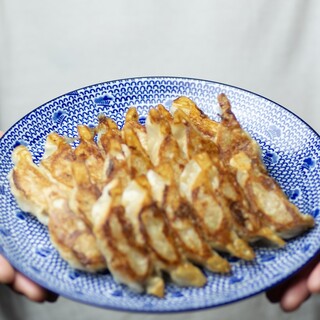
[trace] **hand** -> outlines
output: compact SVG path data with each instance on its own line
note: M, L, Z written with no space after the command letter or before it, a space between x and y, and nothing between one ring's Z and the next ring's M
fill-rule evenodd
M47 301L52 302L56 301L58 297L54 294L50 292L36 284L20 273L15 270L4 257L0 255L0 284L6 284L10 287L16 292L25 296L29 299L35 302L42 302Z
M266 293L268 299L273 303L280 303L281 308L286 312L290 312L294 311L300 307L304 301L306 301L311 295L316 293L320 293L320 254L309 263L300 271L292 277L283 283L273 288Z
M16 292L24 295L31 300L37 302L41 302L48 301L53 302L57 300L57 295L50 292L36 284L20 273L16 271L2 255L0 255L0 285L5 284L12 288ZM0 130L0 138L3 134Z

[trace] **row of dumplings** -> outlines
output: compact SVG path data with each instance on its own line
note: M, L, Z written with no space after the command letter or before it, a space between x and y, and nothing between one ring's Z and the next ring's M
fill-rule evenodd
M220 273L229 273L231 268L228 262L219 252L226 252L233 256L247 260L254 259L255 253L251 243L261 239L282 247L285 243L284 239L292 237L313 226L314 222L311 216L301 214L295 206L290 203L275 181L269 176L261 158L259 146L242 128L231 110L230 101L222 94L217 97L221 110L221 122L215 122L205 115L192 100L185 97L176 98L169 112L162 104L149 110L145 126L140 124L137 110L133 107L128 110L123 128L119 128L111 119L101 115L97 126L93 129L83 125L78 126L79 143L74 148L69 139L54 133L48 135L42 160L36 166L29 151L25 146L18 146L13 153L14 166L9 176L12 192L22 210L29 212L37 217L39 221L48 226L51 241L64 260L77 269L94 272L108 268L116 281L127 285L135 291L148 293L160 297L165 293L164 273L169 275L172 281L181 286L201 287L207 282L201 268Z

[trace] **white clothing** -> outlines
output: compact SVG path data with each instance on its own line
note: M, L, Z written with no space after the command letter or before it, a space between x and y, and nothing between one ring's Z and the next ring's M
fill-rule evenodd
M320 51L319 31L320 27L320 2L316 0L141 0L132 1L128 0L66 0L62 1L36 0L0 0L0 129L6 130L25 114L54 97L84 86L104 81L137 76L166 75L191 77L212 80L237 86L260 94L288 108L310 124L316 131L320 133L320 65L319 61ZM57 303L40 305L32 303L0 285L0 320L62 319L174 319L246 319L302 319L307 320L316 319L320 304L319 297L313 297L297 313L286 315L260 295L232 305L206 311L167 315L145 314L131 314L98 309L61 298Z

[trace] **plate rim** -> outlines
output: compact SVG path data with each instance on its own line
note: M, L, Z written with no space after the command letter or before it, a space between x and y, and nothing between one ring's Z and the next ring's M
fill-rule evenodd
M215 85L220 85L245 92L258 98L272 103L273 104L289 113L298 119L304 126L315 134L318 140L320 140L320 135L306 121L289 109L262 95L246 89L236 86L217 81L197 78L178 76L141 76L137 77L122 78L95 83L78 88L55 97L36 107L22 117L9 127L0 139L1 144L6 135L10 133L17 125L21 121L37 110L52 102L61 98L73 92L83 90L87 88L94 87L110 83L145 80L145 81L154 79L167 80L198 81ZM288 279L298 273L302 269L320 253L320 243L319 247L314 255L305 260L301 266L293 272L271 285L250 293L239 298L231 299L222 303L207 305L200 307L185 308L174 310L158 310L138 309L140 310L122 307L116 307L111 305L95 303L81 299L55 289L55 293L73 301L105 309L123 312L142 313L173 313L192 312L219 307L244 300L267 291ZM22 266L18 265L10 259L0 246L0 254L4 256L12 265L17 270L28 277L30 279L46 289L51 291L52 290L45 281L37 278Z
M287 111L297 118L301 121L319 137L320 137L320 133L319 133L310 125L302 118L292 111L283 105L278 103L273 100L268 98L263 95L244 88L236 85L228 84L224 82L217 81L204 78L191 77L179 76L172 76L140 76L134 77L120 78L99 82L84 86L68 91L49 100L34 108L12 124L4 133L3 131L3 135L0 139L0 142L11 129L16 126L19 122L32 113L46 105L64 96L69 95L73 92L86 89L93 86L97 86L102 85L108 83L124 81L130 81L146 79L169 79L176 80L180 79L185 81L189 80L194 81L208 82L208 83L220 85L228 87L249 93L257 97L261 98L274 104Z

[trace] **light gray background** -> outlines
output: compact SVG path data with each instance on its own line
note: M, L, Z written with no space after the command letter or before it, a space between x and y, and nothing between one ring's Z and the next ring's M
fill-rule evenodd
M138 76L163 75L183 76L214 80L241 87L263 95L290 109L311 125L316 131L320 132L319 116L320 112L320 43L319 39L320 25L320 2L316 0L157 0L63 0L50 1L46 0L0 0L0 128L6 130L26 113L54 97L86 85L115 79ZM320 296L312 297L297 313L286 315L275 305L270 304L262 295L228 306L196 313L165 315L142 315L102 310L72 302L62 298L57 303L40 305L29 302L24 298L10 293L8 288L0 286L0 319L20 320L47 319L171 319L175 320L186 319L269 319L318 319L320 308Z

